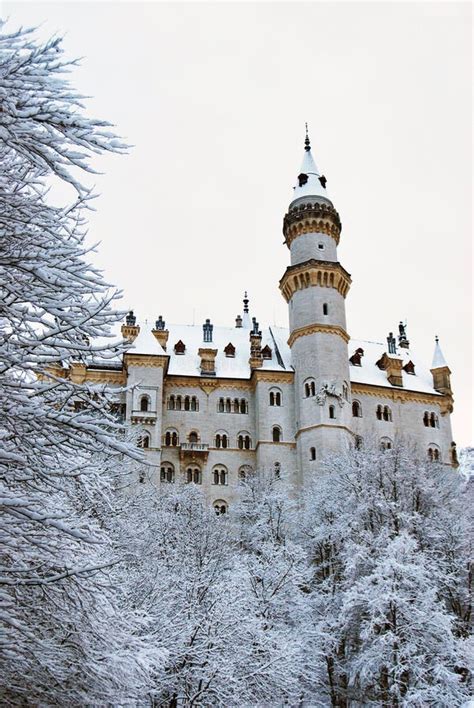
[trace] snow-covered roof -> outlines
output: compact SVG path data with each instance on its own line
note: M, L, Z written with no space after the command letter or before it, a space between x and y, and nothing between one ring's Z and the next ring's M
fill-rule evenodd
M435 346L432 364L431 368L433 369L437 368L446 367L448 366L445 359L440 347L438 338L436 336Z
M225 378L249 379L251 375L250 360L250 327L228 327L213 325L212 342L204 342L202 325L166 325L169 332L166 353L152 333L153 323L140 323L140 332L131 349L130 353L164 355L169 356L168 375L199 376L201 369L201 359L197 351L202 348L217 349L215 364L216 377ZM377 363L388 349L385 343L351 339L348 345L349 358L360 348L365 352L361 359L361 366L350 365L350 382L395 389L388 381L386 372L378 367ZM288 343L289 332L287 328L272 326L261 329L262 335L262 348L268 345L272 351L272 359L264 359L260 370L277 371L293 371L291 360L291 353ZM431 372L416 356L412 351L399 347L396 356L402 360L404 366L410 361L414 364L415 375L402 371L403 386L405 390L440 395L434 390ZM180 341L184 342L186 348L184 354L175 354L175 344ZM227 357L224 350L230 342L235 348L235 357Z
M300 175L307 175L307 180L305 184L298 183L294 188L294 192L291 204L303 197L314 197L316 201L321 201L332 203L326 189L320 181L321 174L313 158L310 147L308 138L307 138L304 155L300 171Z

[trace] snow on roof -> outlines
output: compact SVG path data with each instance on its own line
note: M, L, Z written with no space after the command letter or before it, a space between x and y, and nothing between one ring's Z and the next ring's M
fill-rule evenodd
M218 349L215 361L216 376L226 378L249 379L252 374L249 363L250 353L249 328L213 326L212 342L204 342L202 325L167 325L169 333L166 353L152 334L153 323L144 322L140 327L140 332L131 349L130 353L164 355L169 356L168 375L199 376L201 360L198 352L200 348ZM378 342L351 339L348 344L349 358L359 347L365 352L361 359L361 366L350 365L350 382L384 387L393 390L393 386L388 382L386 372L378 368L376 364L386 350L386 344ZM287 328L273 326L262 329L262 348L268 345L272 351L272 359L264 359L260 370L277 371L293 371L291 360L291 351L288 345L289 332ZM431 371L421 363L413 352L399 347L395 357L402 359L404 365L411 361L415 368L415 374L402 373L404 389L416 392L440 395L434 390ZM174 348L180 339L186 346L184 354L176 354ZM226 356L224 349L230 342L235 348L235 357Z
M439 344L438 338L436 338L435 348L433 358L432 364L431 368L433 369L437 368L446 367L448 366L445 359Z
M325 187L321 183L319 178L322 176L314 160L310 149L305 150L303 160L299 174L307 175L308 178L306 183L302 185L297 184L294 188L294 192L291 204L302 197L315 197L319 202L319 197L325 201L330 202L330 198Z

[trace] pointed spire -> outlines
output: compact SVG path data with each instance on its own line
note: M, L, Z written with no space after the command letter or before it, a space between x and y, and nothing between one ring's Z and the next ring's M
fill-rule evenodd
M435 336L435 346L432 364L431 368L434 369L440 368L448 366L441 349L438 336Z
M308 124L305 123L304 155L298 179L298 183L294 188L294 193L292 203L297 199L304 197L313 197L315 201L330 202L326 189L326 178L322 175L315 162L312 155L308 128Z

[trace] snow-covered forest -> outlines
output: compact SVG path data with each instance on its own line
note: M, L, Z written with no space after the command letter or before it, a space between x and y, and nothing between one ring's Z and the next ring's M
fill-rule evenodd
M125 345L111 336L113 325L121 319L119 294L89 262L85 241L88 209L94 197L86 183L94 155L108 151L127 152L106 121L89 119L69 77L75 62L64 59L59 38L41 45L30 30L2 34L0 48L0 172L1 226L0 275L2 294L0 354L1 573L1 704L7 706L83 706L98 705L155 706L462 706L470 697L472 666L472 481L450 468L423 460L403 441L385 452L370 444L327 462L326 471L304 492L294 493L291 471L258 470L241 483L240 504L227 516L216 516L194 484L169 484L164 492L155 489L140 450L114 414L114 393L102 385L76 383L61 374L61 366L86 360L105 361L121 353ZM55 204L50 191L58 180L69 184L76 194L72 203Z

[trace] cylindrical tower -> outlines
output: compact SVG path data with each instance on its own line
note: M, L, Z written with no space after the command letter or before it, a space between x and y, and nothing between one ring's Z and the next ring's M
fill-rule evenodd
M295 401L298 465L301 483L315 473L321 461L329 454L339 452L346 448L352 438L349 369L345 308L345 299L351 283L351 277L338 261L337 252L341 228L340 218L327 194L325 177L321 175L312 157L309 138L306 134L304 159L293 199L284 218L283 233L291 254L291 263L280 282L280 289L289 305L290 345L295 377Z

